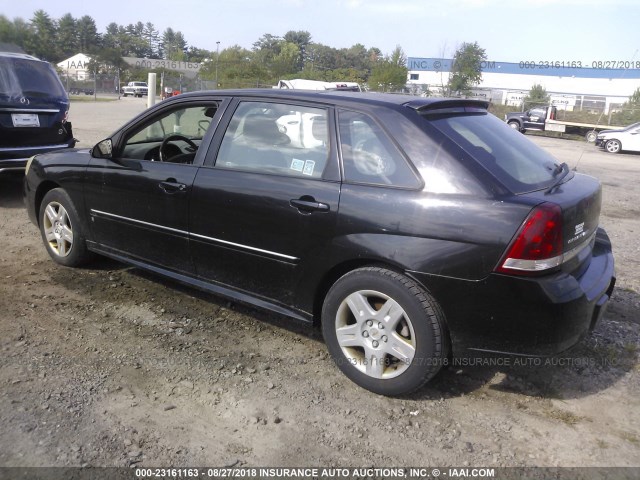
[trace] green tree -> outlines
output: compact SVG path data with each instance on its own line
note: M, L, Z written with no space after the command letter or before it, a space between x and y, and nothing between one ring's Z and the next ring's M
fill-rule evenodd
M201 63L207 59L211 59L213 55L211 51L205 49L201 49L193 46L189 46L187 50L187 61Z
M304 70L305 62L307 57L307 53L306 51L308 46L311 42L311 34L307 31L289 31L283 36L284 41L294 44L298 47L299 54L296 67L298 71Z
M640 121L640 88L637 88L628 99L628 101L623 104L622 107L610 115L611 119L611 124L618 125L628 125Z
M395 50L391 54L377 61L371 72L368 81L368 85L372 90L381 91L395 91L403 89L406 86L408 70L406 67L406 56L400 46L397 46Z
M546 90L543 86L538 84L534 84L528 94L523 101L523 109L525 110L534 106L549 105L550 97Z
M112 48L102 48L101 50L92 56L87 69L91 72L95 72L99 74L111 74L128 69L128 65L123 59L120 53L120 50Z
M30 22L32 33L25 40L25 50L29 53L44 60L53 61L58 59L58 54L56 50L56 27L55 23L47 13L43 10L37 10L34 14Z
M481 48L477 42L469 43L464 42L457 50L454 55L451 73L447 87L447 96L455 93L460 94L468 94L473 86L478 85L482 78L482 62L487 59L485 49Z
M283 41L279 47L280 52L272 58L271 65L270 64L272 76L276 79L282 78L298 71L298 64L300 53L298 46L289 42Z
M98 51L100 46L100 38L95 21L91 16L86 15L77 20L77 37L78 49L83 53L93 53Z
M163 58L170 60L181 61L186 60L187 43L183 35L180 31L175 31L169 27L164 31L162 38L162 48Z
M146 41L148 45L148 49L147 54L150 58L160 58L160 40L159 31L155 29L154 23L148 22L144 26L143 37Z
M212 52L211 59L203 63L200 73L200 77L205 80L214 80L216 77L216 65L218 69L218 81L222 88L244 88L252 86L255 87L268 80L269 74L262 64L254 59L254 53L251 51L237 45L234 45L219 52L219 57L216 62L215 52Z
M78 40L77 23L74 17L69 12L58 20L57 39L58 50L62 60L68 58L78 53Z
M16 18L12 21L3 15L0 15L0 43L3 44L2 48L7 51L23 52L25 49L25 44L28 43L28 38L31 34L29 25L22 18Z

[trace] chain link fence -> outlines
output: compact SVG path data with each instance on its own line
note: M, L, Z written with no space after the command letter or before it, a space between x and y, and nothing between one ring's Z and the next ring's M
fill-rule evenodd
M116 74L103 74L82 76L66 75L62 74L60 78L67 92L72 96L83 95L108 96L119 95L126 84L131 81L147 81L147 78L120 76ZM181 93L196 91L216 89L216 80L203 80L198 76L191 76L174 72L164 72L157 75L156 84L157 96L164 98ZM254 78L229 79L219 79L217 87L221 89L267 88L271 88L274 84L267 79Z

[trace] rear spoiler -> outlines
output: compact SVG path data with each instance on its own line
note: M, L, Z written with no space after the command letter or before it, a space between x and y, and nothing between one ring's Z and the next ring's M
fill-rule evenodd
M448 99L436 100L419 98L405 103L404 106L415 110L421 113L434 113L446 110L450 112L458 111L460 112L469 111L473 111L477 109L487 110L489 106L489 102L484 100L464 99Z

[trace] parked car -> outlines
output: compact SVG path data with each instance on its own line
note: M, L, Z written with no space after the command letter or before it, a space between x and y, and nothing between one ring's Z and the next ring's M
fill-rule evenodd
M84 88L74 87L69 90L69 94L72 95L79 95L83 94L88 95L94 95L94 90L90 88Z
M640 152L640 122L638 122L621 129L604 131L599 133L596 139L596 146L603 148L610 153L618 153L624 150L629 151Z
M92 148L36 156L27 167L25 190L28 215L39 228L48 254L60 265L79 266L98 253L209 292L295 318L320 324L329 350L339 368L358 385L383 395L411 392L432 378L449 358L492 354L534 356L557 354L578 343L601 319L615 282L613 257L609 237L599 225L602 186L595 178L574 172L489 113L484 101L341 92L308 92L277 90L192 92L168 99L147 110ZM305 127L284 131L283 127L295 119L304 119ZM304 135L295 143L288 134Z
M54 69L49 63L25 54L0 52L0 172L15 170L23 171L29 157L38 153L63 149L75 146L71 123L67 121L69 106L69 99Z

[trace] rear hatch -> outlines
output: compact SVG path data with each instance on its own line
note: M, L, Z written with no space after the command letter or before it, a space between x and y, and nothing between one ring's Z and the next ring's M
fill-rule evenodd
M601 205L601 187L599 181L589 176L575 173L548 153L478 105L471 103L466 106L461 102L460 107L419 111L433 126L453 140L494 178L511 201L531 205L532 209L521 225L514 226L514 236L495 270L502 273L528 275L545 273L559 270L578 275L589 263L598 228Z
M64 144L71 140L71 128L65 123L69 105L68 97L57 75L49 63L20 56L0 55L0 156L11 155L1 149L11 149Z

